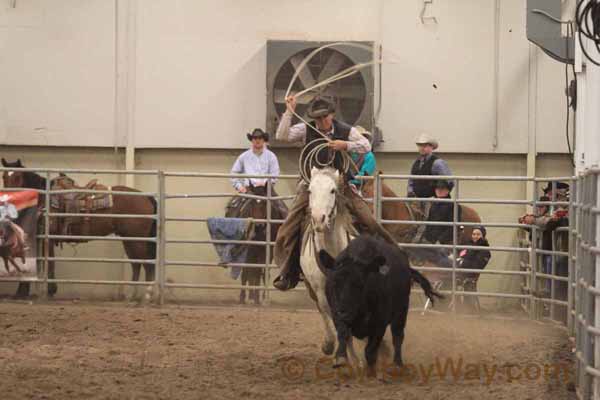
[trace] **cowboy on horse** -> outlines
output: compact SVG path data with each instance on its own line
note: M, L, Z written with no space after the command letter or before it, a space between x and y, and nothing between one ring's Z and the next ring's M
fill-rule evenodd
M250 148L238 156L231 170L231 174L264 175L270 175L277 176L281 173L277 156L266 147L269 140L269 134L258 127L251 132L246 134L247 139L251 142ZM267 179L257 178L231 178L232 187L240 194L251 193L267 196L267 185L271 185L271 197L279 197L275 191L274 186L277 180L276 178ZM227 216L232 217L237 217L242 206L247 203L248 198L238 197L234 197L227 206ZM274 199L271 203L276 210L284 215L287 215L287 207L283 201L279 199Z
M9 202L9 196L5 194L0 197L0 256L4 261L7 272L10 272L9 267L9 263L13 265L18 272L22 272L18 265L13 259L18 256L25 264L25 254L27 237L23 229L12 221L18 219L18 212L16 206Z
M308 123L301 123L291 126L292 117L295 112L296 100L294 96L290 96L286 99L287 109L282 117L276 133L276 138L283 141L294 142L304 142L304 151L314 152L316 167L330 166L341 171L344 178L349 179L344 170L344 157L341 152L368 153L371 149L370 141L355 128L335 118L335 105L324 98L315 98L309 106L308 116L315 121ZM279 231L276 240L274 252L275 263L280 267L280 273L273 283L274 287L280 290L287 290L296 286L300 279L300 251L301 233L307 207L309 203L308 183L302 179L298 184L295 198L288 216ZM374 234L378 234L391 244L397 244L392 237L374 218L367 203L345 182L343 193L350 212L359 224L365 226L368 231ZM318 147L325 137L328 141L327 148Z

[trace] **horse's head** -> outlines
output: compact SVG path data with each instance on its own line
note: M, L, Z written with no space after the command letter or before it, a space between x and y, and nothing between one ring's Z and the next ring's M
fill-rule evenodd
M318 232L323 232L328 228L336 216L337 206L337 202L340 174L336 169L330 168L318 169L313 167L311 173L311 178L309 186L309 206L311 214L312 224L313 228Z
M266 186L251 186L249 189L248 194L256 196L260 196L265 198L258 198L246 199L239 210L239 215L236 216L242 218L263 219L267 219L267 190ZM266 223L255 223L255 235L251 238L247 238L250 240L263 240L266 227Z
M267 219L267 195L265 187L253 187L249 193L253 195L258 196L264 197L264 199L251 199L247 204L244 211L245 217L257 219Z
M21 171L14 170L12 171L3 171L3 184L5 188L10 188L25 187L25 173ZM3 157L1 160L3 167L8 168L24 168L19 158L16 162L7 162Z

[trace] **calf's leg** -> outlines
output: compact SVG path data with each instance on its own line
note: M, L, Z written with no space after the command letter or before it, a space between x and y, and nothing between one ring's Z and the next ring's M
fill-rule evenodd
M404 331L405 329L408 311L408 298L398 309L391 323L391 329L393 338L394 352L394 363L398 366L403 366L402 356L402 352L401 348L403 343L404 337Z
M377 322L375 333L369 336L368 343L365 349L365 356L367 363L367 377L376 377L376 367L377 357L378 351L384 336L386 328L386 324L382 322Z
M334 319L336 329L337 331L338 347L336 351L335 356L333 367L336 368L343 366L347 364L347 347L351 337L351 331L347 324L341 321L335 321Z

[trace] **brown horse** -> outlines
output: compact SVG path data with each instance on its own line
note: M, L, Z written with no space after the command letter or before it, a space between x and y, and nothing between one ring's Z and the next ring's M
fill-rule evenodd
M156 236L156 220L146 218L125 218L51 217L49 230L51 235L63 235L67 233L74 236L103 236L114 234L123 237L146 237L151 238ZM146 215L156 214L156 201L153 197L116 194L112 196L111 207L91 211L90 214L113 214ZM24 167L20 160L11 163L2 158L2 165L7 168L18 168L13 171L5 171L3 175L4 188L28 188L46 190L46 179L35 173L17 170ZM130 259L155 261L156 247L155 242L123 241L125 252ZM141 266L144 266L146 281L150 282L155 280L155 264L132 262L132 281L138 281L140 277ZM51 207L51 212L65 212L64 204L68 203L63 194L53 194L50 199ZM79 243L86 240L69 239L49 240L49 256L54 257L53 246L63 242L70 242ZM29 283L21 283L18 291L16 296L27 296L29 292ZM138 192L137 190L124 186L113 186L110 190L120 192ZM50 279L55 279L54 262L49 262L48 275ZM49 296L55 295L57 289L55 284L49 282L48 291ZM40 208L44 207L45 203L44 196L40 196ZM64 228L68 219L68 233ZM87 201L94 196L85 195Z
M265 197L265 199L240 199L242 204L238 207L228 207L225 217L261 219L267 219L267 186L260 187L251 187L249 194ZM266 283L265 278L265 269L256 267L243 267L241 271L241 282L242 286L258 286L262 283ZM249 245L245 263L252 264L265 264L266 256L266 245ZM271 203L271 219L284 220L287 216L287 208L283 202L274 199ZM266 223L255 223L254 235L247 240L258 241L266 241ZM260 291L257 289L248 289L249 293L248 300L253 300L255 304L260 304ZM280 224L271 224L271 242L275 241ZM246 289L241 289L239 302L243 305L246 301ZM277 196L273 189L272 196ZM271 260L273 255L273 251L270 252Z

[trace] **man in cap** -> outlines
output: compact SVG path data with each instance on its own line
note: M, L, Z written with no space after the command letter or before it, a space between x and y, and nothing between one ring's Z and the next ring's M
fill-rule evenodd
M359 132L356 128L335 119L335 108L332 102L322 98L315 98L309 106L308 117L314 120L308 127L304 122L291 126L292 117L296 107L296 99L291 96L286 99L287 109L282 117L276 133L277 140L292 142L303 142L305 146L312 146L315 141L324 137L331 139L327 146L332 150L353 152L363 154L371 152L371 146L368 139ZM301 225L309 202L308 185L302 181L298 184L296 197L287 218L278 232L274 252L274 261L280 268L280 274L272 284L279 290L286 290L295 287L298 283L301 269L300 264ZM350 212L356 219L358 223L366 227L371 233L378 234L390 243L395 244L394 240L386 230L376 222L367 204L360 196L345 185L344 192ZM342 154L336 153L332 167L342 170Z
M551 199L549 201L565 202L569 202L569 191L570 187L567 183L559 181L555 181L553 182L549 181L544 189L543 188L544 195ZM551 207L551 210L557 209L564 209L568 207L564 206L559 206L557 207Z
M568 231L556 231L557 228L565 227L569 227L568 205L538 205L536 214L527 214L519 218L519 223L537 226L541 235L541 244L542 250L569 252L569 235ZM541 197L538 201L543 202L569 202L569 190L570 186L567 183L558 181L553 182L549 181L543 191L545 195ZM564 256L542 254L542 272L549 275L553 274L564 277L568 275L568 258ZM567 287L565 282L557 281L555 293L556 299L563 300L567 300ZM542 297L548 297L551 295L551 290L552 284L550 280L546 280L543 284L543 288ZM563 306L557 310L559 319L563 316L566 311ZM552 265L554 261L555 265L554 270Z
M242 153L236 160L231 170L231 174L266 175L279 175L280 171L278 160L276 155L267 148L265 143L269 141L269 135L259 128L246 135L251 144L250 149ZM266 185L267 179L255 178L234 178L231 180L234 188L240 193L247 193L251 186L257 187ZM269 180L273 186L276 182L276 178Z
M432 137L426 134L422 134L416 139L416 144L419 152L419 156L412 165L410 175L433 175L448 176L452 174L445 160L442 159L433 153L438 147L438 141ZM435 196L434 187L435 180L409 179L408 184L408 197L428 198ZM453 187L453 183L449 181L451 191Z
M527 214L519 218L519 223L531 225L535 224L536 225L544 231L549 222L553 221L555 222L565 218L568 222L568 206L562 205L550 205L539 205L536 214ZM544 194L538 201L549 202L569 202L569 190L570 186L567 183L558 181L553 182L549 181L543 190Z
M426 227L423 238L430 243L453 244L453 226L429 225ZM452 222L454 219L454 204L450 202L437 202L432 204L429 214L428 219L429 222ZM451 199L450 193L451 187L451 182L444 180L437 180L434 185L434 190L435 198L447 200ZM460 207L458 207L459 212L458 221L460 221Z

